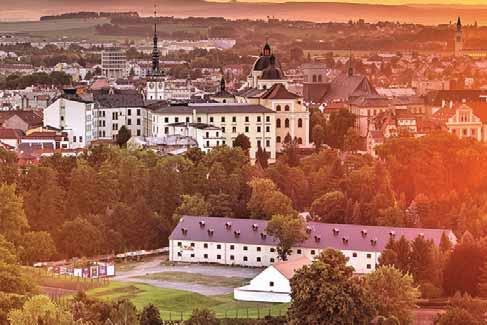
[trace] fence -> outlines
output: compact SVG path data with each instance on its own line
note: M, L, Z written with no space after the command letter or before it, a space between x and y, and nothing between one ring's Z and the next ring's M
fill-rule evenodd
M216 317L220 319L262 319L266 317L281 317L287 315L287 307L279 306L271 308L249 308L232 310L228 310L215 312ZM190 318L193 312L182 312L166 311L160 310L161 320L170 321L182 321L186 320Z

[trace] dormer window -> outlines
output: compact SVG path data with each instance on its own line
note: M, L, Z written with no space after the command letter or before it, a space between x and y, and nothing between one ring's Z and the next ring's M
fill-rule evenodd
M361 233L362 237L366 237L367 235L367 230L363 229L362 231L361 229Z
M389 233L390 237L395 237L396 234L395 231L390 231Z
M307 226L306 229L306 233L310 234L312 232L312 228L309 226Z
M321 238L320 236L316 235L314 236L315 242L320 242Z
M260 234L261 238L261 239L265 240L267 238L267 234L263 232Z
M208 234L209 236L213 236L214 232L214 229L210 228L209 230L208 228Z
M225 227L227 230L231 229L232 225L231 222L227 222L225 223Z
M240 235L240 231L239 230L235 230L234 232L234 236L238 238Z
M336 236L339 234L340 230L338 228L334 228L333 231L333 235Z
M343 244L346 244L344 245L348 244L349 240L349 238L347 237L342 237L342 240Z
M205 221L201 220L200 222L199 220L199 224L201 228L204 228L205 226Z
M252 226L252 230L255 231L259 230L258 229L258 224L255 224L255 222Z
M181 231L183 235L186 235L188 233L188 229L183 227L182 229L181 227Z
M372 239L370 241L372 246L376 246L377 244L377 238Z

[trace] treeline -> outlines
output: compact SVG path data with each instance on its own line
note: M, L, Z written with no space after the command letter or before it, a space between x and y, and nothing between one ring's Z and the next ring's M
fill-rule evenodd
M5 79L0 81L0 89L25 89L25 88L33 85L61 87L72 84L72 77L63 72L55 71L50 73L41 72L35 73L28 75L15 75L17 74L8 75Z
M106 17L110 18L121 17L139 17L139 14L136 12L76 12L74 13L64 13L59 15L41 16L39 21L44 21L64 19L85 19L102 18Z

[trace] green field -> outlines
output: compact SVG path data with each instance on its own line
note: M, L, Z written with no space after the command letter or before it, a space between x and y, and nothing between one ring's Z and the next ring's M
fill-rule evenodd
M134 303L136 307L140 310L150 302L159 308L163 319L187 319L195 308L207 308L213 311L221 318L225 317L254 318L263 317L270 314L274 316L283 315L287 310L288 304L277 304L235 301L232 294L220 296L206 296L186 291L171 289L159 288L144 284L136 283L128 283L112 282L109 286L90 290L86 293L90 296L105 300L128 299Z
M251 279L236 277L212 276L208 276L201 274L192 273L184 272L162 272L139 277L153 280L166 281L182 282L198 284L209 286L230 287L238 287L243 285Z
M96 18L92 19L67 19L44 21L11 22L0 22L0 32L5 33L28 33L33 32L37 33L59 31L69 30L84 29L97 26L97 25L109 23L111 21L107 18Z

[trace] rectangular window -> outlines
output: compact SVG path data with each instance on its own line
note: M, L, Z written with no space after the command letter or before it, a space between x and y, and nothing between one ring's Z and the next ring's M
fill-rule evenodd
M238 122L236 120L236 118L234 115L232 118L232 122L234 123Z
M261 247L258 247L256 248L259 253L261 251Z
M244 262L248 261L248 260L247 256L244 256L243 259Z
M194 252L193 254L192 252L190 256L192 257L190 258L192 258L196 257L195 256Z
M256 260L257 262L261 262L261 257L257 257Z
M197 120L198 123L201 123L202 120L201 117L198 117Z
M138 117L137 121L137 125L139 125L140 127L141 123L141 121Z
M248 123L249 121L249 116L245 116L245 122Z
M221 122L224 123L225 123L225 117L223 117L225 116L221 117Z
M191 243L190 245L191 247L195 247L195 243Z
M73 142L76 142L76 136L73 136Z
M168 134L169 132L169 128L167 127L163 128L165 129L165 134Z
M266 132L270 132L270 126L266 126Z
M217 260L221 260L221 255L217 255Z
M366 255L368 259L369 259L373 256L369 253Z
M261 122L261 116L257 116L257 122Z
M182 252L179 252L177 253L178 257L182 257Z
M225 127L220 128L222 129L222 133L225 133Z
M248 247L247 246L243 246L243 250L246 251L248 250Z
M177 245L179 247L183 246L182 245L182 242L178 242Z
M186 117L185 121L188 123L190 122L190 117Z
M268 122L269 124L270 120L270 116L266 116L266 122Z
M208 243L204 243L204 248L208 248Z
M141 136L141 131L139 128L137 131L137 136Z
M128 109L127 111L127 115L130 116L131 116L131 109Z
M248 133L249 131L249 126L245 126L245 132Z
M179 121L179 117L175 117L175 123L178 123Z
M204 258L207 259L208 259L208 254L204 254Z
M302 250L301 249L297 249L297 254L302 254Z
M357 253L355 251L352 255L353 257L357 257Z
M272 281L270 281L269 284L270 287L274 287L274 282Z
M214 122L214 118L212 117L209 118L210 123L213 123Z
M236 133L237 132L237 128L236 127L232 127L232 133Z
M266 140L266 147L270 147L270 140Z
M165 123L169 123L169 118L167 117L165 117L164 120Z
M274 258L270 258L270 262L273 263L274 263L275 259Z
M217 244L217 249L221 249L221 244Z
M367 269L371 269L371 264L367 264L366 268L367 266Z
M230 260L233 260L231 261L235 260L235 259L234 255L230 255Z
M127 123L130 127L131 123L131 119L128 119L127 122Z
M311 250L310 254L311 252L311 255L315 255L315 250Z
M141 114L141 110L139 109L137 109L137 116L140 116Z
M235 248L235 246L234 245L230 245L230 250L234 250Z
M275 252L275 248L270 248L270 252Z
M257 132L260 133L261 131L261 127L259 126L257 126Z

